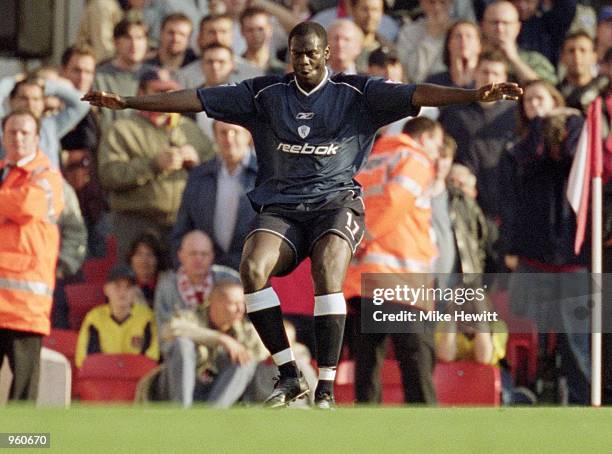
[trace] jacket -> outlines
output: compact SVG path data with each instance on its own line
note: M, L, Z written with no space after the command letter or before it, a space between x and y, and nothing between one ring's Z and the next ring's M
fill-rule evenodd
M118 120L106 133L98 151L100 184L108 191L111 211L142 216L154 220L160 225L170 227L175 221L188 176L188 171L184 169L173 172L158 172L154 169L153 160L160 152L171 145L179 147L190 143L199 154L201 161L209 160L214 153L211 141L203 134L192 120L182 116L176 127L169 131L156 127L149 120L135 114L128 118Z
M172 234L172 249L175 255L179 248L183 235L195 229L202 230L213 239L215 254L215 263L238 269L243 247L246 237L254 228L256 213L253 209L246 194L255 187L256 174L257 170L256 159L254 154L241 174L240 179L244 190L240 197L238 213L231 243L228 251L223 251L215 239L214 224L218 175L221 169L221 162L220 157L202 164L191 171L188 179Z
M344 290L346 298L361 295L361 273L429 273L437 254L434 238L431 233L431 206L428 192L434 178L435 172L433 164L419 144L405 134L383 137L375 143L372 154L365 166L357 178L363 189L366 214L366 231L361 247L351 262L345 283Z
M10 169L0 187L0 270L0 328L10 330L35 333L46 335L50 333L50 316L55 279L55 269L59 251L59 232L57 223L64 205L63 198L62 179L60 173L51 167L49 159L39 150L32 161L24 165ZM1 161L0 166L0 174L4 172L6 161Z
M544 128L543 120L538 118L531 121L527 135L508 151L501 162L502 180L506 198L500 231L503 253L517 255L540 263L559 266L564 265L586 265L588 247L583 247L578 257L574 252L574 244L576 232L576 217L566 196L569 175L584 119L577 115L571 115L565 122L564 138L559 147L557 159L552 156L551 146L545 143L543 134Z

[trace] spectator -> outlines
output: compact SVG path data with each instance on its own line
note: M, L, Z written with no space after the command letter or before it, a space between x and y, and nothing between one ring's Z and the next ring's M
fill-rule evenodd
M458 189L467 196L473 199L477 199L477 181L475 175L471 172L469 168L461 164L453 163L447 178L449 185L450 185ZM450 136L444 136L447 137L451 140Z
M159 46L156 55L145 62L150 65L167 69L173 72L197 60L197 56L189 46L193 28L192 20L187 16L182 13L173 13L164 17L161 26Z
M285 64L276 58L271 52L270 46L273 32L269 14L264 9L258 8L247 8L242 14L240 18L241 30L242 35L246 43L246 50L242 57L253 65L261 69L267 75L281 75L285 73Z
M330 56L328 63L332 73L357 74L360 68L356 67L358 57L361 53L363 48L363 33L353 22L347 19L339 19L330 26L328 33L328 39L330 51Z
M312 17L309 19L320 24L327 29L329 34L332 24L339 19L351 19L352 11L352 0L339 0L337 6L328 8L318 12ZM389 42L395 42L397 38L399 30L399 26L395 20L385 14L382 18L378 30L379 34Z
M251 137L248 131L240 126L214 121L213 126L218 153L215 159L196 167L190 174L183 196L172 235L173 250L177 251L182 238L187 232L197 229L206 233L212 239L217 263L238 270L244 242L247 235L254 227L255 214L246 195L255 186L256 168L256 159L251 147Z
M476 176L478 183L478 203L486 216L494 220L498 217L502 202L502 194L499 184L499 172L498 165L506 143L514 134L513 128L516 123L516 108L514 103L501 101L493 103L474 103L458 108L451 107L443 109L440 116L440 121L444 127L445 131L453 137L457 143L457 161L466 165ZM476 87L484 84L505 82L507 78L507 63L503 55L499 52L483 52L480 56L474 75Z
M418 0L425 14L422 18L406 24L401 28L397 40L397 46L400 51L400 59L404 67L404 71L409 81L413 83L419 83L425 80L428 76L444 70L443 54L446 35L452 23L450 16L452 0Z
M581 110L585 113L590 103L598 96L601 89L607 85L607 80L605 76L595 77L594 72L597 61L597 56L594 43L591 37L585 32L580 31L568 35L564 41L561 56L561 62L566 69L566 76L559 86L559 90L564 97L567 106Z
M200 329L188 331L189 327L194 328L193 322L197 321L199 309L209 298L214 286L225 279L239 283L239 274L232 269L214 264L214 249L210 237L200 231L195 230L184 235L178 254L180 266L178 271L165 274L158 284L155 297L155 315L161 335L161 351L166 365L170 399L187 407L191 406L196 386L196 344L220 345L236 357L244 354L244 348L236 346L235 339L206 331L202 337Z
M143 296L150 308L153 308L155 291L160 274L167 269L167 264L165 260L166 255L160 240L157 235L151 232L145 232L140 236L134 240L129 249L127 256L127 262L134 272L136 284L141 291Z
M282 27L283 31L287 34L300 22L308 19L311 14L308 0L291 0L287 6L276 2L273 0L251 0L249 3L250 7L261 8L266 11L277 20L278 24Z
M490 50L495 49L501 51L510 64L510 76L520 83L524 83L536 79L546 79L552 83L556 83L555 71L553 65L541 54L537 52L524 50L518 46L517 39L521 26L518 12L514 5L508 1L498 0L485 7L482 29L485 40L485 49Z
M200 29L198 37L198 46L201 55L207 47L213 44L233 48L233 21L232 17L225 14L219 15L205 16L200 23ZM195 88L201 86L206 83L206 77L203 68L203 64L201 60L197 60L183 68L179 73L177 79L185 88ZM230 79L231 82L239 82L245 79L263 75L262 71L238 55L233 54L234 64Z
M449 184L449 177L456 148L456 144L451 136L447 136L436 164L437 169L436 178L431 192L432 216L432 222L439 254L434 265L434 271L440 275L439 280L444 281L440 287L445 288L456 283L449 281L445 275L461 273L482 274L485 270L485 261L490 237L489 230L485 217L475 200L459 188Z
M232 51L229 47L213 43L202 50L201 63L205 81L203 87L213 87L230 83L235 62ZM213 127L213 119L208 117L207 112L203 111L195 114L196 121L201 130L209 137L214 137Z
M87 250L87 232L76 194L68 182L63 179L63 190L65 206L59 219L58 224L60 231L60 248L56 271L56 279L51 318L52 328L69 329L68 304L64 290L64 286L79 270L85 258Z
M0 236L3 240L0 245L0 363L7 357L13 377L10 390L10 400L36 400L39 382L40 356L42 337L50 333L50 317L56 265L59 249L59 230L56 224L63 207L62 184L61 176L40 149L40 123L38 117L26 110L15 110L2 119L3 136L2 141L7 156L0 163Z
M597 26L596 39L596 46L599 63L603 61L607 51L612 47L612 6L604 6L600 13Z
M380 77L397 82L404 82L404 78L403 69L400 62L395 48L385 47L379 47L370 53L368 60L368 69L367 74Z
M393 46L393 42L386 39L380 35L378 31L383 17L384 5L384 0L351 0L352 5L353 21L361 30L364 36L363 45L363 50L358 59L358 67L364 68L371 52L376 49L382 46Z
M89 311L80 327L75 356L76 367L81 367L86 356L97 353L112 354L141 354L157 361L159 357L159 345L153 312L147 306L137 303L137 289L135 277L133 271L125 265L118 265L110 271L104 286L104 293L109 303L95 307Z
M97 172L97 154L100 136L100 131L98 123L98 114L91 109L84 118L69 132L61 140L62 151L66 152L62 156L62 165L64 176L75 190L88 233L88 251L91 256L100 257L106 255L106 237L108 233L108 204L104 193L101 188ZM69 47L64 51L61 61L61 75L70 81L74 87L82 94L90 92L95 75L95 59L93 53L87 48Z
M99 174L102 185L109 193L112 229L118 239L119 255L121 260L125 260L129 246L141 233L149 229L155 231L167 245L170 232L174 223L189 170L213 155L212 144L192 120L177 114L139 112L114 123L101 143L99 155ZM163 69L145 72L141 78L139 94L162 93L180 88Z
M121 93L125 95L135 95L138 89L139 80L142 74L151 69L149 65L143 64L147 49L147 28L144 22L124 19L115 26L113 34L116 51L115 57L111 60L98 66L93 86L93 90ZM116 120L130 116L130 111L111 111L105 109L100 111L102 132L106 131Z
M60 162L59 156L60 146L60 139L76 126L89 111L88 105L80 101L80 94L74 89L69 81L62 79L58 81L48 80L33 76L29 77L18 76L5 78L0 81L0 100L4 100L8 94L10 110L28 109L41 121L40 140L41 149L47 156L54 167L59 168ZM57 96L63 103L65 108L58 113L49 116L44 116L45 104L45 96ZM0 107L0 117L7 112Z
M576 13L577 0L557 0L550 2L550 7L543 7L542 2L538 0L510 0L517 9L521 23L521 29L517 39L518 46L523 49L538 52L555 65L559 62L560 52L564 37L568 34Z
M451 26L446 37L446 41L444 46L443 61L447 68L447 71L431 75L425 81L429 83L466 88L474 88L474 74L482 48L480 29L475 23L466 21L458 21Z
M115 45L113 33L114 27L123 19L124 13L118 0L89 0L82 13L80 26L77 38L76 45L80 47L88 46L92 48L96 62L101 62L113 58L115 54Z
M589 319L575 317L576 304L586 306L589 294L588 280L581 277L587 272L586 247L577 255L574 250L576 219L566 196L568 176L583 122L579 111L563 108L563 98L553 86L543 81L536 81L526 85L521 105L521 125L519 141L505 153L500 179L506 195L501 227L507 266L518 274L513 273L509 285L511 310L517 315L535 320L540 333L557 332L556 350L561 358L561 375L566 377L570 404L588 404L590 395L589 388L590 376Z
M364 333L360 328L362 277L364 273L429 273L436 255L434 240L431 235L431 209L428 203L427 193L433 181L435 171L433 162L442 144L443 132L439 123L424 117L419 117L406 122L403 135L380 138L375 144L370 159L357 178L364 188L365 204L368 215L366 222L366 234L359 249L353 258L345 280L344 291L350 305L357 313L358 326L355 331L355 389L357 402L381 402L379 371L387 336L383 333ZM432 376L435 363L433 337L433 326L427 322L410 322L420 327L410 329L408 333L391 333L395 354L399 361L406 402L435 404L435 393ZM430 310L426 302L417 309ZM401 306L408 311L416 307Z

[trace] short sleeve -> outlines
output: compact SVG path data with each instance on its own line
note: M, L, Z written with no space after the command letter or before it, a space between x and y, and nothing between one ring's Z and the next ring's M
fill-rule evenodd
M245 125L255 117L256 111L253 89L252 80L246 80L238 84L233 84L207 88L201 88L197 89L197 95L207 116L218 120L230 123Z
M380 78L371 78L366 82L365 89L365 93L366 101L372 117L376 122L378 127L388 124L409 116L417 116L421 108L412 104L412 97L417 85L397 83Z

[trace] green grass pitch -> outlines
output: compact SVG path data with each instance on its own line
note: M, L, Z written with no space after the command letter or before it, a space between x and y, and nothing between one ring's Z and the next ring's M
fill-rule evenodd
M229 410L215 410L199 407L187 410L163 406L132 407L76 406L66 410L11 406L0 409L0 432L50 432L52 449L20 449L15 452L102 453L234 453L450 453L455 452L478 453L612 453L612 408L403 408L343 408L333 412L291 409L283 410L268 410L253 408L241 408Z

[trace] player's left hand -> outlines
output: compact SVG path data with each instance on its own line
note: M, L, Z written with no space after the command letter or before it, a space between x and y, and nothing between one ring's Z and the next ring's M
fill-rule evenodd
M478 101L483 102L492 102L500 100L508 100L517 101L523 93L523 91L518 84L505 82L506 83L494 83L478 88Z

